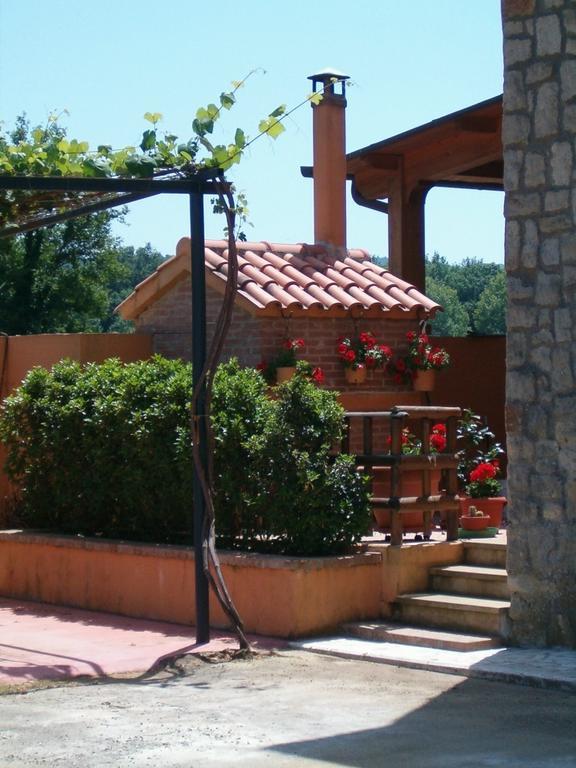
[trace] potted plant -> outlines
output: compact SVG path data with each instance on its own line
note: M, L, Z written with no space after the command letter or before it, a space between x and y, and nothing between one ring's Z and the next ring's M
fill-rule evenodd
M269 385L279 384L289 380L294 375L297 373L313 381L317 384L323 384L325 380L325 376L322 369L306 361L296 359L296 351L304 346L304 339L288 339L283 342L283 347L276 357L270 362L262 361L256 367L262 374ZM286 363L294 363L290 366Z
M305 341L301 338L286 338L282 343L280 350L270 362L261 361L256 368L261 371L268 384L281 383L290 379L296 372L297 359L296 355L297 351L305 346Z
M482 531L486 529L491 521L490 516L484 513L475 506L471 504L466 515L462 515L459 520L460 524L460 527L466 531Z
M489 516L492 526L499 529L502 524L502 512L507 501L505 497L501 495L501 485L497 477L500 471L499 461L495 459L488 462L480 462L469 474L465 489L466 497L460 499L461 514L466 515L471 506L475 506L482 512Z
M340 337L338 340L337 353L344 366L347 383L362 384L366 379L367 371L384 367L392 357L392 351L389 346L378 344L372 333L368 331L363 331L356 337Z
M479 463L497 461L505 454L501 444L497 442L495 434L480 416L469 409L464 409L457 426L457 441L458 449L457 453L459 461L458 470L458 477L460 488L462 492L469 481L469 474Z
M432 344L428 334L411 332L407 332L408 349L406 354L396 358L390 363L388 370L397 384L413 383L415 391L430 391L434 388L436 371L443 369L450 364L450 357L447 351L443 348Z

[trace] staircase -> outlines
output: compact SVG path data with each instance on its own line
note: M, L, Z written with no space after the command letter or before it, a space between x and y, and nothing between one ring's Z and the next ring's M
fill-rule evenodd
M510 606L506 570L506 545L502 543L468 541L463 543L463 563L455 565L433 567L430 571L430 592L400 595L394 605L393 621L381 622L360 622L346 624L343 628L347 633L368 640L399 643L452 650L479 650L501 646L506 633L507 611Z

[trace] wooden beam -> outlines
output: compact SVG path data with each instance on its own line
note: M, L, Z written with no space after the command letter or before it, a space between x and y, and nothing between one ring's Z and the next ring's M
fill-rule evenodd
M451 136L446 137L429 145L413 149L405 155L402 165L406 189L411 189L420 183L452 180L458 175L471 169L502 162L502 148L500 136L488 133L472 134L461 131ZM359 166L356 176L356 183L359 190L365 197L382 199L390 196L397 182L397 176L400 171L389 168L378 168L363 161Z
M363 159L361 165L365 166L369 168L389 170L397 170L400 168L402 159L400 155L392 154L372 154Z
M472 167L476 167L502 159L502 147L500 137L489 134L476 135L474 142L470 142L468 134L461 133L454 140L444 141L424 150L408 154L404 161L405 184L410 189L420 182L427 181L443 180Z
M502 121L499 117L492 117L469 116L460 119L457 124L459 130L466 132L477 133L483 133L500 134Z

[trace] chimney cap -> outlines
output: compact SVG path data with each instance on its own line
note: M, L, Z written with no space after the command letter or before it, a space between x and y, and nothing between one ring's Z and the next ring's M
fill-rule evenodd
M348 75L345 74L334 68L327 67L314 74L310 75L307 79L314 81L328 81L334 78L340 81L344 81L350 79Z
M320 86L320 91L327 102L335 103L339 103L346 107L345 93L346 87L346 82L349 78L349 76L333 68L325 68L317 73L307 77L313 82L313 92L317 93L317 86ZM339 84L338 92L334 87Z

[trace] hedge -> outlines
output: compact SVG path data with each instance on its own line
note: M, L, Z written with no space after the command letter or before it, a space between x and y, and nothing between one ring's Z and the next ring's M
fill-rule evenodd
M18 390L5 400L0 418L0 437L9 449L5 469L19 490L17 512L21 525L67 533L160 542L191 542L192 492L192 459L189 411L191 365L158 357L126 365L117 360L83 366L66 360L49 370L34 368ZM331 456L331 447L342 438L343 412L334 393L320 389L303 374L276 388L271 399L261 374L232 362L220 366L216 376L213 400L215 505L219 546L302 555L321 555L347 551L366 532L369 519L367 481L356 472L351 457Z

